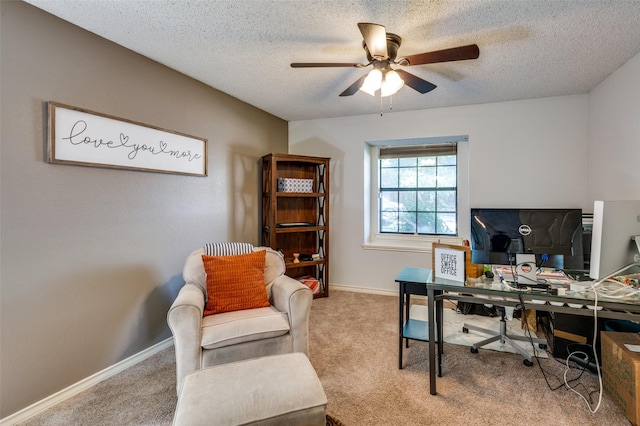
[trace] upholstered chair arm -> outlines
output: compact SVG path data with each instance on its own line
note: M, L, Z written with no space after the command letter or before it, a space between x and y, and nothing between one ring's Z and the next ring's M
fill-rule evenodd
M313 296L312 291L300 282L285 275L282 275L274 280L272 287L272 303L275 308L282 312L286 312L288 315L293 341L293 352L301 352L308 356L308 351L309 317Z
M182 387L184 377L194 371L200 369L201 357L201 324L205 302L205 298L201 288L196 285L187 283L182 287L168 312L167 318L168 324L174 337L174 342L176 361L177 387L177 393L179 394Z

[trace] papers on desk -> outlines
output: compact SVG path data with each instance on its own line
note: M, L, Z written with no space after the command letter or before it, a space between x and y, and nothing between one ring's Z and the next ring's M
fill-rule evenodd
M566 285L570 285L574 280L567 276L564 271L552 269L544 268L540 268L536 276L540 279L544 279L547 283L551 284Z
M640 352L640 345L624 344L624 345L629 351L634 352Z
M631 274L616 276L612 277L614 278L612 279L622 283L635 288L640 288L640 273L633 273L635 274Z
M536 275L539 280L544 280L546 283L554 285L564 285L568 286L573 280L566 275L564 271L550 268L540 268ZM494 269L494 274L499 277L501 277L510 282L515 282L513 271L516 269L509 266L496 266Z

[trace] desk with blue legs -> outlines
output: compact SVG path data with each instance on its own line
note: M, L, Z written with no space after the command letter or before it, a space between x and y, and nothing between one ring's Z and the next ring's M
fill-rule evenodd
M436 347L433 343L437 341L438 358L438 376L442 375L441 361L443 333L441 326L430 327L429 324L442 324L442 300L437 311L429 304L427 323L409 318L410 300L411 295L418 295L427 296L429 301L435 300L435 288L426 285L431 279L431 269L405 267L395 279L399 284L399 369L403 369L403 345L409 346L409 340L429 341L429 371L435 373ZM431 394L435 395L436 381L435 374L430 374L430 384Z
M482 304L487 302L487 297L496 305L513 307L524 305L525 309L589 316L594 316L594 310L587 307L594 305L594 300L581 293L573 292L559 296L536 291L518 292L493 286L467 286L463 283L446 280L432 281L432 270L424 268L404 267L395 280L399 285L399 369L403 368L402 359L403 343L408 346L409 340L428 341L428 346L430 385L430 393L436 396L436 359L437 361L437 376L442 377L443 332L442 328L443 304L444 299L455 300ZM597 303L598 307L597 314L600 318L640 321L640 297L636 296L628 300L613 300L600 297ZM409 319L410 299L411 294L427 296L428 322ZM429 326L436 323L435 327Z

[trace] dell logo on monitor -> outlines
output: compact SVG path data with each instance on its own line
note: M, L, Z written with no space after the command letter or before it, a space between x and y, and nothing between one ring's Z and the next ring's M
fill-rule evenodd
M523 224L519 226L518 230L520 234L524 236L529 236L527 235L531 234L532 230L529 225Z

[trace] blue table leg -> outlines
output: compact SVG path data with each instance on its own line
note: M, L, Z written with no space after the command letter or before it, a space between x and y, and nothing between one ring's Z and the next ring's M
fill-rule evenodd
M430 387L430 395L437 395L436 388L436 346L435 313L435 292L431 287L427 286L428 307L429 337L428 347L429 351L429 365ZM441 328L441 324L437 325Z
M403 336L404 316L404 312L403 308L405 296L406 283L400 281L399 298L399 369L403 369Z

